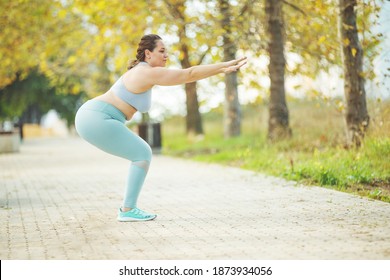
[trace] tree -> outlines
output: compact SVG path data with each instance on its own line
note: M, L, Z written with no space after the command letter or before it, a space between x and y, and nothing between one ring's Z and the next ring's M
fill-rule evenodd
M344 92L346 99L346 121L347 139L349 143L358 147L362 144L362 141L369 124L369 116L367 111L366 96L364 85L363 68L363 50L359 41L356 19L356 12L357 0L339 0L340 16L340 23L339 25L341 37L344 75Z
M39 56L44 50L46 32L48 25L47 23L51 18L49 1L34 1L34 2L18 0L10 1L0 0L0 24L1 28L0 37L0 58L2 65L0 69L0 89L12 83L18 76L22 77L27 75L31 69L37 65Z
M125 71L129 60L135 59L136 49L140 40L148 26L148 17L150 14L145 1L137 0L94 1L82 0L74 0L71 7L73 13L78 14L83 18L83 28L89 31L89 38L80 45L76 57L83 57L90 63L85 68L89 70L89 74L85 75L85 80L88 85L86 89L89 95L94 96L104 93L109 87L112 82Z
M32 71L38 70L46 75L49 79L51 84L59 89L63 85L65 90L71 89L71 93L79 92L81 85L73 83L71 86L66 83L66 77L73 75L82 76L85 63L84 56L77 52L82 44L89 39L87 31L82 28L82 21L80 16L71 12L65 1L52 1L48 0L30 1L16 0L14 1L0 1L0 7L2 32L0 34L0 58L2 62L2 66L0 70L0 89L10 84L15 80L25 78Z
M76 111L76 104L81 98L84 93L80 92L76 94L62 94L52 86L49 79L37 70L35 69L28 74L27 77L22 77L18 75L13 82L0 90L0 120L19 120L19 123L39 123L43 114L47 113L50 109L55 109L61 116L67 120L69 126L73 124Z
M285 95L285 82L284 78L286 61L284 55L284 34L282 4L282 0L266 0L266 4L265 8L268 19L267 29L269 38L268 51L270 59L269 66L269 73L271 82L270 91L269 113L268 132L268 138L272 141L285 138L291 136L291 130L289 126L289 115Z
M198 37L202 36L204 39L205 33L200 33L202 26L196 22L196 18L193 16L188 16L186 12L186 1L182 0L174 1L164 0L165 7L167 8L168 14L167 16L172 20L177 27L177 35L179 39L178 47L180 51L179 60L182 68L188 68L195 65L201 64L210 47L206 47L204 51L196 52L195 50L197 44L202 44L202 40ZM197 92L197 82L193 82L185 84L186 100L187 113L186 118L186 131L188 135L200 135L204 134L201 115L199 111L199 104ZM196 33L195 38L191 41L187 34L195 31L190 29L190 27L194 27Z
M228 138L241 135L241 110L238 97L238 92L237 73L235 72L225 75L225 92L224 115L224 134L225 138ZM224 56L223 60L227 61L235 59L237 48L234 38L232 16L231 8L228 0L219 0L219 8L222 19L221 22L222 30L224 31L222 36L223 40L223 52Z
M294 67L289 67L288 74L293 75L301 75L315 79L319 73L330 73L336 68L344 68L345 103L337 102L337 109L341 111L345 110L347 127L347 135L348 143L359 146L369 123L369 117L367 113L366 98L364 88L364 79L375 79L375 71L373 71L373 62L378 53L378 49L381 39L381 34L376 34L372 29L377 23L381 0L360 1L360 6L358 1L344 1L343 4L332 1L312 0L308 1L304 0L295 5L290 1L283 1L287 11L286 16L288 23L286 30L287 35L286 52L296 54L303 59L299 62L295 63ZM327 96L326 90L312 91L320 97ZM347 94L347 92L360 92L360 94ZM349 7L349 11L340 7ZM338 28L334 27L343 21ZM342 36L341 43L338 35ZM364 66L363 63L363 52L364 54ZM342 17L347 20L342 21Z

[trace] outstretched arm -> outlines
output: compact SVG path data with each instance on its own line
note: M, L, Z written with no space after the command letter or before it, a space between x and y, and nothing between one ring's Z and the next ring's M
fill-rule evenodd
M190 71L188 80L186 81L187 83L203 79L212 76L222 73L228 74L229 73L236 71L245 64L246 64L247 59L245 57L239 59L215 64L205 65L194 66L188 69Z
M169 69L161 67L155 67L148 69L148 80L149 78L152 85L159 85L166 86L177 85L185 83L189 83L209 77L222 73L227 74L236 71L242 67L247 61L247 57L214 64L194 66L186 69Z

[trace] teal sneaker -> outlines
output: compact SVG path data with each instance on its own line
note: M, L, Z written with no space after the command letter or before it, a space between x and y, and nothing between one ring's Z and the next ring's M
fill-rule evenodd
M143 221L146 221L155 219L158 216L156 215L150 214L143 211L137 208L133 208L132 210L126 212L122 212L121 208L120 210L119 208L117 220L121 222Z

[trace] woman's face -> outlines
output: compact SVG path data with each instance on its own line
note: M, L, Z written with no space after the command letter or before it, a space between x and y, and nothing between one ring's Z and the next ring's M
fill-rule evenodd
M155 48L153 51L146 55L147 59L146 60L150 65L154 67L156 66L165 67L168 57L167 51L163 42L161 41L163 40L158 40ZM149 56L150 58L147 57Z

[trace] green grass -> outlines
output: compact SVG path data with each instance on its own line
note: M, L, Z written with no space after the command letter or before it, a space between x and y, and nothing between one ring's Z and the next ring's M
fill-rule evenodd
M222 116L221 108L203 115L203 123L205 130L204 139L190 138L185 135L184 117L175 117L165 120L163 124L163 153L173 156L190 158L196 160L234 166L285 178L309 185L318 185L388 202L390 201L390 104L385 102L371 102L369 108L369 112L371 119L370 127L363 147L358 149L345 149L344 126L344 118L337 105L337 101L289 101L290 123L294 135L291 139L272 144L266 140L268 115L266 105L249 105L243 108L242 134L239 138L223 139Z

